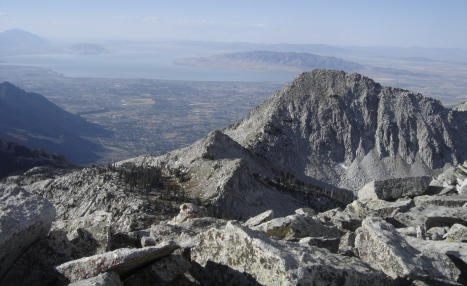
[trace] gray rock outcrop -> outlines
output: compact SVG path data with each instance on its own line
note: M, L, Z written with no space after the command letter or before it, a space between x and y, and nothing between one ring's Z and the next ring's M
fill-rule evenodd
M421 177L417 177L397 178L382 180L373 181L367 184L361 188L358 192L358 200L372 199L389 200L387 201L399 199L405 197L411 197L418 196L424 193L430 183L432 179L430 176L425 176Z
M436 253L425 252L421 253L411 246L402 236L398 234L394 227L380 218L374 217L363 220L362 227L356 231L355 246L359 257L364 261L368 263L374 268L382 271L395 279L400 278L414 280L420 280L432 283L436 281L442 282L449 281L455 281L459 278L460 272L447 256Z
M454 224L449 230L446 234L445 237L447 240L452 241L463 242L467 242L467 226L466 226L459 224Z
M55 218L56 212L54 206L44 198L30 193L20 187L8 185L0 187L0 280L17 259L34 243L42 238L46 237L51 227L52 222Z
M283 238L295 238L314 237L335 238L339 238L340 234L336 226L328 226L322 223L318 218L314 218L306 215L295 214L290 216L273 219L252 228L263 232L272 237Z
M229 222L224 230L212 229L200 235L200 244L192 249L191 256L194 262L203 267L207 273L198 273L194 276L201 282L207 284L219 283L236 284L240 283L270 285L366 285L392 285L392 281L383 273L371 268L366 264L357 259L332 254L328 251L316 247L290 243L275 242L264 235L253 231L234 222Z
M54 266L73 260L97 254L102 254L109 250L110 240L111 214L104 212L97 212L95 213L75 220L65 221L55 221L52 226L51 230L47 236L31 246L15 263L4 277L1 283L15 285L40 285L48 285L59 284L60 277L53 269ZM18 281L18 277L21 277L21 281Z

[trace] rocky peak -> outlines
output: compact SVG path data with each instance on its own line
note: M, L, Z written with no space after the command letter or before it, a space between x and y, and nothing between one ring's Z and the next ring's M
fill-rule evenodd
M456 164L466 159L467 149L461 138L466 138L466 115L443 107L439 101L407 90L389 87L384 87L370 79L359 74L332 70L316 70L298 75L293 81L250 113L243 121L226 129L225 133L248 149L282 165L304 181L328 184L348 189L357 189L371 180L395 177L430 175L450 164Z

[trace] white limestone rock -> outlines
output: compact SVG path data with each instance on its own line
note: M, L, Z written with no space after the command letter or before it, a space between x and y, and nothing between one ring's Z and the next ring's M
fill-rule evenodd
M375 199L386 200L394 200L405 197L412 197L422 195L428 187L433 177L427 176L422 176L420 177L416 177L398 178L374 181L368 183L359 190L357 194L359 200Z
M13 264L31 245L47 235L55 218L56 211L53 205L48 201L42 197L32 194L17 186L9 185L1 185L0 189L0 280L6 274L8 270Z
M437 253L422 253L411 246L396 230L393 226L377 216L363 220L362 227L356 231L355 246L359 258L368 263L374 268L382 271L394 279L398 278L416 280L416 279L433 283L437 282L456 281L460 277L460 272L450 260L447 256Z
M86 216L72 220L61 220L53 222L52 231L66 231L68 240L75 246L74 252L82 252L73 255L73 257L78 258L104 253L110 250L112 213L103 211L98 211ZM93 249L85 250L90 247Z
M248 219L244 224L244 225L249 227L253 227L268 221L274 218L274 212L271 210L269 210Z
M360 199L354 201L346 207L346 212L358 214L357 215L362 219L369 217L377 216L385 218L388 217L393 217L396 213L401 212L405 212L415 205L414 204L412 199L404 200L400 200L392 202L387 201L378 199L370 199L360 200Z
M444 237L447 241L466 242L467 242L467 227L463 225L459 224L454 224L452 226Z
M393 216L395 220L402 225L407 227L412 226L412 227L423 226L426 230L436 226L445 227L445 226L450 227L455 223L459 223L465 225L467 224L467 213L464 207L455 207L433 206L416 206L407 211L403 213L398 213Z
M198 240L197 235L211 228L223 229L227 221L210 217L205 217L203 218L197 218L191 219L179 224L174 225L168 224L163 224L153 225L150 230L150 235L157 243L162 242L166 240L173 240L179 244L181 248L190 248L198 244Z
M353 232L346 232L340 239L338 250L338 253L349 256L355 256L354 252L355 244L355 233Z
M453 195L449 196L419 196L414 198L414 202L416 206L433 206L454 207L462 207L466 202L467 204L467 196L465 195Z
M252 229L262 231L271 237L284 238L293 238L316 237L337 238L341 236L338 230L335 226L328 226L323 224L319 219L304 215L295 214L290 216L273 219L252 228Z
M108 271L113 271L120 275L126 275L134 269L156 260L162 257L169 255L179 247L174 241L167 241L156 246L137 249L119 249L105 253L70 261L55 267L56 270L71 282L87 279Z
M327 250L295 243L272 240L263 234L252 230L235 222L228 222L224 230L211 229L199 235L200 244L192 249L191 256L193 261L199 266L193 275L197 280L206 285L222 283L231 284L252 284L257 283L265 285L392 285L392 281L381 272L373 269L366 264L357 259L333 254Z

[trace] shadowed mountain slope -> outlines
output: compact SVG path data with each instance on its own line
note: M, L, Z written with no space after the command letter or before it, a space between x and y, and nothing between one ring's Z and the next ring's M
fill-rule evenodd
M58 168L70 168L74 166L72 163L68 162L63 155L49 153L48 151L40 149L31 149L16 143L4 140L0 137L0 179L10 175L24 172L34 167L38 167L42 166Z
M94 153L104 151L101 146L90 142L80 137L83 136L108 136L110 133L98 125L90 123L81 117L70 113L62 109L51 102L41 95L36 93L29 93L7 82L0 84L0 136L8 140L19 142L31 148L43 148L55 153L61 153L75 163L84 164L94 161L99 157Z

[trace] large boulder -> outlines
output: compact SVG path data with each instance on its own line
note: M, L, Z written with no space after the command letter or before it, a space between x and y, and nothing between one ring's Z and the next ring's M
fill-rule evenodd
M451 227L453 224L458 223L467 226L467 213L466 208L462 207L455 207L433 206L416 206L407 211L403 213L398 213L394 215L394 219L401 225L407 227L411 226L414 227L420 226L424 226L427 230L433 227L439 226L440 227Z
M417 177L397 178L377 181L373 181L365 185L358 191L357 195L359 200L373 199L388 200L394 200L405 197L412 197L422 195L428 187L432 179L430 176L420 176L422 177Z
M281 238L293 238L316 237L339 238L340 233L336 226L328 226L322 223L318 218L314 218L307 215L294 214L289 216L273 219L254 227L252 229L263 231L269 236Z
M75 252L77 252L74 256L75 259L96 254L104 253L110 250L112 214L104 211L97 211L92 214L73 220L65 220L53 222L52 231L63 231L67 233L67 237L70 242L75 245Z
M16 261L14 265L3 278L2 282L14 285L49 285L56 284L58 278L53 269L53 266L84 257L106 252L109 246L110 232L111 214L104 212L97 212L88 216L76 220L60 221L54 222L48 236L40 240L34 244Z
M414 198L414 202L416 206L433 206L454 207L462 207L466 202L467 204L467 196L465 195L460 196L458 195L453 195L449 196L419 196Z
M447 241L467 242L467 227L463 225L459 224L454 224L447 233L445 237Z
M431 240L423 240L411 237L407 237L407 242L414 248L418 251L425 253L436 254L442 257L448 256L453 263L457 266L461 273L457 281L463 285L467 285L467 244L458 242L435 241ZM458 269L453 269L452 272L457 273Z
M198 243L198 234L207 230L211 228L221 229L225 227L226 221L210 217L205 217L203 218L198 218L190 219L182 223L173 225L171 224L164 224L152 225L152 226L149 232L149 236L154 239L156 243L161 242L167 240L173 240L178 243L180 247L185 248L190 248L194 246Z
M392 285L392 281L381 272L373 269L358 259L333 254L326 250L315 247L282 241L274 241L264 234L252 230L235 222L228 222L224 230L211 229L199 235L199 245L193 248L191 254L192 260L197 266L197 272L192 274L202 283L212 285L222 283L226 285L241 285L245 284L252 285L258 284L267 285Z
M149 263L153 262L162 257L169 255L180 247L172 241L167 241L156 246L137 249L118 249L114 251L83 258L67 262L54 268L70 282L73 282L90 278L108 271L113 271L120 275L129 275L134 270Z
M377 216L363 220L362 227L356 231L355 246L358 256L374 268L382 271L395 279L421 280L431 283L441 283L458 280L460 272L447 256L439 253L421 252L412 247L396 230L393 226Z
M42 238L46 237L50 229L56 214L54 206L44 198L36 195L31 194L20 187L9 185L0 186L0 281L16 260L34 243Z

